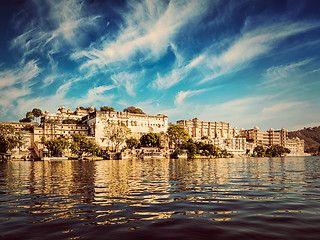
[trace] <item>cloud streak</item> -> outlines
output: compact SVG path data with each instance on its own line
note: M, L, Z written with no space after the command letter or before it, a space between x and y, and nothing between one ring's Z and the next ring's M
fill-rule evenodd
M213 89L202 89L200 90L184 91L179 91L175 98L174 104L177 106L183 104L185 99L202 93Z
M161 1L142 1L129 4L129 12L123 16L124 22L123 26L119 29L118 36L113 41L108 38L89 49L74 53L71 57L76 60L83 59L82 68L95 67L101 68L105 66L123 61L127 62L141 53L143 60L152 59L157 59L165 53L171 41L176 35L182 27L195 18L200 17L206 10L205 5L209 3L206 1L170 1L168 5Z
M100 16L87 16L84 2L79 0L55 1L46 0L46 1L35 0L28 7L29 11L32 11L36 16L34 19L28 20L24 27L26 30L21 34L12 40L11 44L11 48L18 48L23 54L23 59L33 54L38 54L40 53L52 60L53 54L63 51L67 45L77 47L84 37L87 30L94 28L99 17ZM26 21L24 18L20 21Z
M195 68L204 61L205 57L205 55L201 55L191 60L187 65L176 68L174 69L169 73L165 75L167 76L161 77L159 73L157 74L157 78L156 80L152 82L151 87L158 90L167 89L178 83L188 76L188 74L191 70Z
M242 69L262 55L266 54L276 47L279 43L281 41L289 37L320 27L318 22L283 22L274 24L261 26L256 29L248 31L244 30L240 37L221 54L218 56L213 56L207 60L207 65L212 71L212 75L202 80L201 83L209 81L219 77Z
M264 113L271 114L275 114L279 112L279 111L283 111L289 109L293 107L302 107L300 106L307 104L303 102L280 102L282 103L278 103L270 107L267 107L263 108L262 112Z
M116 86L119 88L120 87L124 87L129 95L133 97L136 96L135 89L135 88L137 84L137 75L135 74L131 74L123 72L120 72L120 73L112 75L111 78Z
M7 69L3 71L0 72L0 88L3 88L13 86L17 84L28 84L29 81L37 77L41 73L42 69L38 67L38 64L36 60L32 60L24 64L20 63L17 68L11 69Z

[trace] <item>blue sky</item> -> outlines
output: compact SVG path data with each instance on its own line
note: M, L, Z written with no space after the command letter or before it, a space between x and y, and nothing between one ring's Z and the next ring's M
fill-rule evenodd
M146 1L42 0L1 0L0 69L0 121L17 121L35 107L54 112L62 105L73 110L78 106L113 106L118 112L129 106L141 107L148 114L167 114L170 122L197 117L201 120L230 122L232 126L247 129L257 125L262 129L286 127L291 130L320 124L320 1L243 0L235 1L222 0L180 1Z

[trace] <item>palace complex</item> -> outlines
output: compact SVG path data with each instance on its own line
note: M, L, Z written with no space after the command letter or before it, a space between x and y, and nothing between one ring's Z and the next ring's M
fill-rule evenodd
M246 153L246 138L239 138L239 131L237 127L231 128L230 123L220 122L210 122L200 121L197 117L190 120L181 120L177 121L177 125L183 127L189 135L191 137L197 141L205 141L223 149L225 149L229 152L235 155L242 155Z
M280 130L275 130L272 128L264 132L265 131L260 131L258 127L256 125L253 129L245 130L241 129L240 134L241 136L246 138L248 143L249 148L251 149L258 145L261 145L267 147L273 145L280 145L280 146L288 148L292 153L304 153L304 141L299 139L300 138L290 139L288 137L288 130L284 128Z
M177 125L181 126L182 127L187 131L190 136L196 139L200 139L205 136L213 138L233 138L239 135L239 130L235 127L236 128L231 128L229 123L219 122L210 122L200 121L197 117L191 120L181 120L177 121Z
M92 106L89 108L77 107L75 111L67 110L62 106L57 112L52 114L45 110L41 117L41 124L33 123L23 123L5 122L0 124L13 125L18 131L31 124L34 132L22 131L23 137L24 145L18 149L14 149L13 157L20 158L29 156L34 158L43 156L46 150L42 142L43 139L53 139L60 136L68 138L77 133L82 133L94 140L104 150L113 144L106 138L106 129L113 125L125 125L130 131L133 137L138 138L142 135L148 133L155 133L159 134L163 137L168 127L168 117L162 114L154 115L141 114L126 112L104 111L98 111ZM293 139L288 139L288 131L284 128L280 130L269 129L266 132L260 131L258 127L248 130L239 130L235 127L232 128L229 123L221 122L212 122L200 121L197 117L190 120L179 120L176 124L184 128L189 135L196 141L201 141L212 144L236 155L242 155L253 151L254 147L261 145L266 147L272 145L279 145L289 148L293 154L304 154L304 141L297 138ZM164 137L164 147L168 146Z
M82 121L85 125L89 127L89 134L87 135L94 137L96 143L103 147L111 146L110 145L105 136L105 128L113 124L123 124L129 128L133 136L137 138L146 133L150 133L151 132L160 134L161 133L165 133L168 127L168 120L167 116L161 114L155 115L140 114L125 112L96 111L84 117Z

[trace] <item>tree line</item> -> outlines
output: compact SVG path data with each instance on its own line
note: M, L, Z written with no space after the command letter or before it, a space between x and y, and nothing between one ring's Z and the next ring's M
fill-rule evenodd
M138 114L145 114L143 110L139 108L133 106L129 106L131 107L128 107L124 109L123 108L123 112L133 113ZM100 111L104 111L113 112L115 111L113 107L103 106L104 107L100 107Z
M258 157L280 157L287 153L290 153L290 150L287 148L283 147L279 145L272 145L267 148L262 147L264 146L259 145L255 147L253 151L253 156Z
M38 118L41 117L42 113L42 110L38 108L34 108L32 111L28 111L25 116L18 121L21 122L31 122L35 120L35 118L38 123ZM123 108L123 112L133 113L138 114L145 114L143 110L137 107L131 106L124 109ZM64 124L78 124L82 121L78 120L70 119L66 119L61 122ZM104 106L100 106L100 111L104 111L113 112L115 111L113 107ZM84 107L80 106L79 108L82 110L88 110L91 108L87 107ZM97 109L95 108L94 108L95 110Z

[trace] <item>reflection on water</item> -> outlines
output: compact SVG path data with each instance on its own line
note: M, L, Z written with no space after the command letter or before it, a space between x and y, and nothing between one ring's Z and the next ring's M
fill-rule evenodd
M320 191L320 159L316 157L288 158L234 159L162 160L153 159L149 160L67 161L45 162L11 162L1 163L0 178L0 239L45 239L84 239L165 239L206 239L210 237L229 239L243 238L248 239L320 239Z

